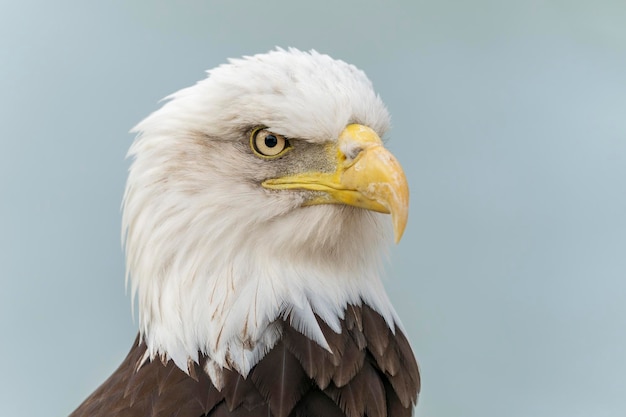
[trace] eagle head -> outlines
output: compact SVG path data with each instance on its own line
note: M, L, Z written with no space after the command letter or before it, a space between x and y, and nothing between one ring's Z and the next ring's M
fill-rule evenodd
M166 357L185 370L201 354L210 358L213 380L217 387L220 368L235 369L245 376L281 337L278 319L288 319L293 327L322 346L329 347L316 320L320 319L338 333L346 306L364 303L379 313L393 330L398 321L381 284L381 259L392 229L398 241L407 220L408 190L402 168L380 141L389 126L389 114L365 74L354 66L316 52L277 49L268 53L237 59L209 71L207 78L166 98L167 102L133 129L138 134L128 154L133 160L124 197L123 218L128 279L138 306L140 332L150 357Z

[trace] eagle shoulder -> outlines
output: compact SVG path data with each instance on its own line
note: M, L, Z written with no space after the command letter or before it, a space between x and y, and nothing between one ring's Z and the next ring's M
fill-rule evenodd
M318 322L328 342L330 352L289 325L289 316L279 322L283 330L281 339L255 366L246 378L233 370L223 369L223 386L218 391L205 369L208 358L200 354L198 363L190 364L189 373L185 373L171 361L162 361L158 358L145 360L146 346L138 337L120 367L90 396L69 417L108 417L114 415L120 417L235 417L320 417L410 417L420 388L419 370L410 346L403 332L398 328L391 330L383 317L365 304L359 306L349 305L341 322L341 333L336 333L318 317Z

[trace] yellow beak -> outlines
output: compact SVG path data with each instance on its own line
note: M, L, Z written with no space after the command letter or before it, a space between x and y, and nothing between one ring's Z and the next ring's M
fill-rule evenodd
M262 184L265 188L282 190L287 189L298 189L324 192L320 196L308 201L305 205L330 204L345 204L379 212L391 214L396 244L400 241L405 228L408 216L409 192L405 175L399 163L391 153L385 149L379 136L371 129L363 125L351 124L346 127L331 150L331 157L336 159L336 172L309 172L266 180Z

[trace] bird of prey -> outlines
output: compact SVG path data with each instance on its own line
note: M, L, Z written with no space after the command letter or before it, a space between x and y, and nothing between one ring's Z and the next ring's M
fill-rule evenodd
M127 279L139 312L139 334L122 365L73 412L70 417L235 417L410 417L421 386L415 357L381 282L381 261L392 233L399 242L408 217L408 188L403 169L381 141L390 124L388 111L365 74L354 66L320 53L278 48L267 53L236 59L209 71L207 78L168 97L165 104L133 128L137 135L128 155L132 158L123 204L123 233L125 240Z

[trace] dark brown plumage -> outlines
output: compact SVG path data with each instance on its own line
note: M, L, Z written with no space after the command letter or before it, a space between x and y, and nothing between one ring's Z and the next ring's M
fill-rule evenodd
M164 364L158 359L147 361L137 369L147 347L137 339L127 357L113 375L79 406L69 417L202 417L400 417L410 416L420 388L419 371L409 344L403 333L398 329L393 333L380 315L366 305L358 306L349 305L342 323L342 333L335 333L322 321L317 319L333 352L329 352L291 327L288 319L282 322L283 337L265 357L254 367L246 379L234 371L225 370L223 390L218 391L204 371L206 357L201 357L199 363L193 365L188 376L171 361Z

